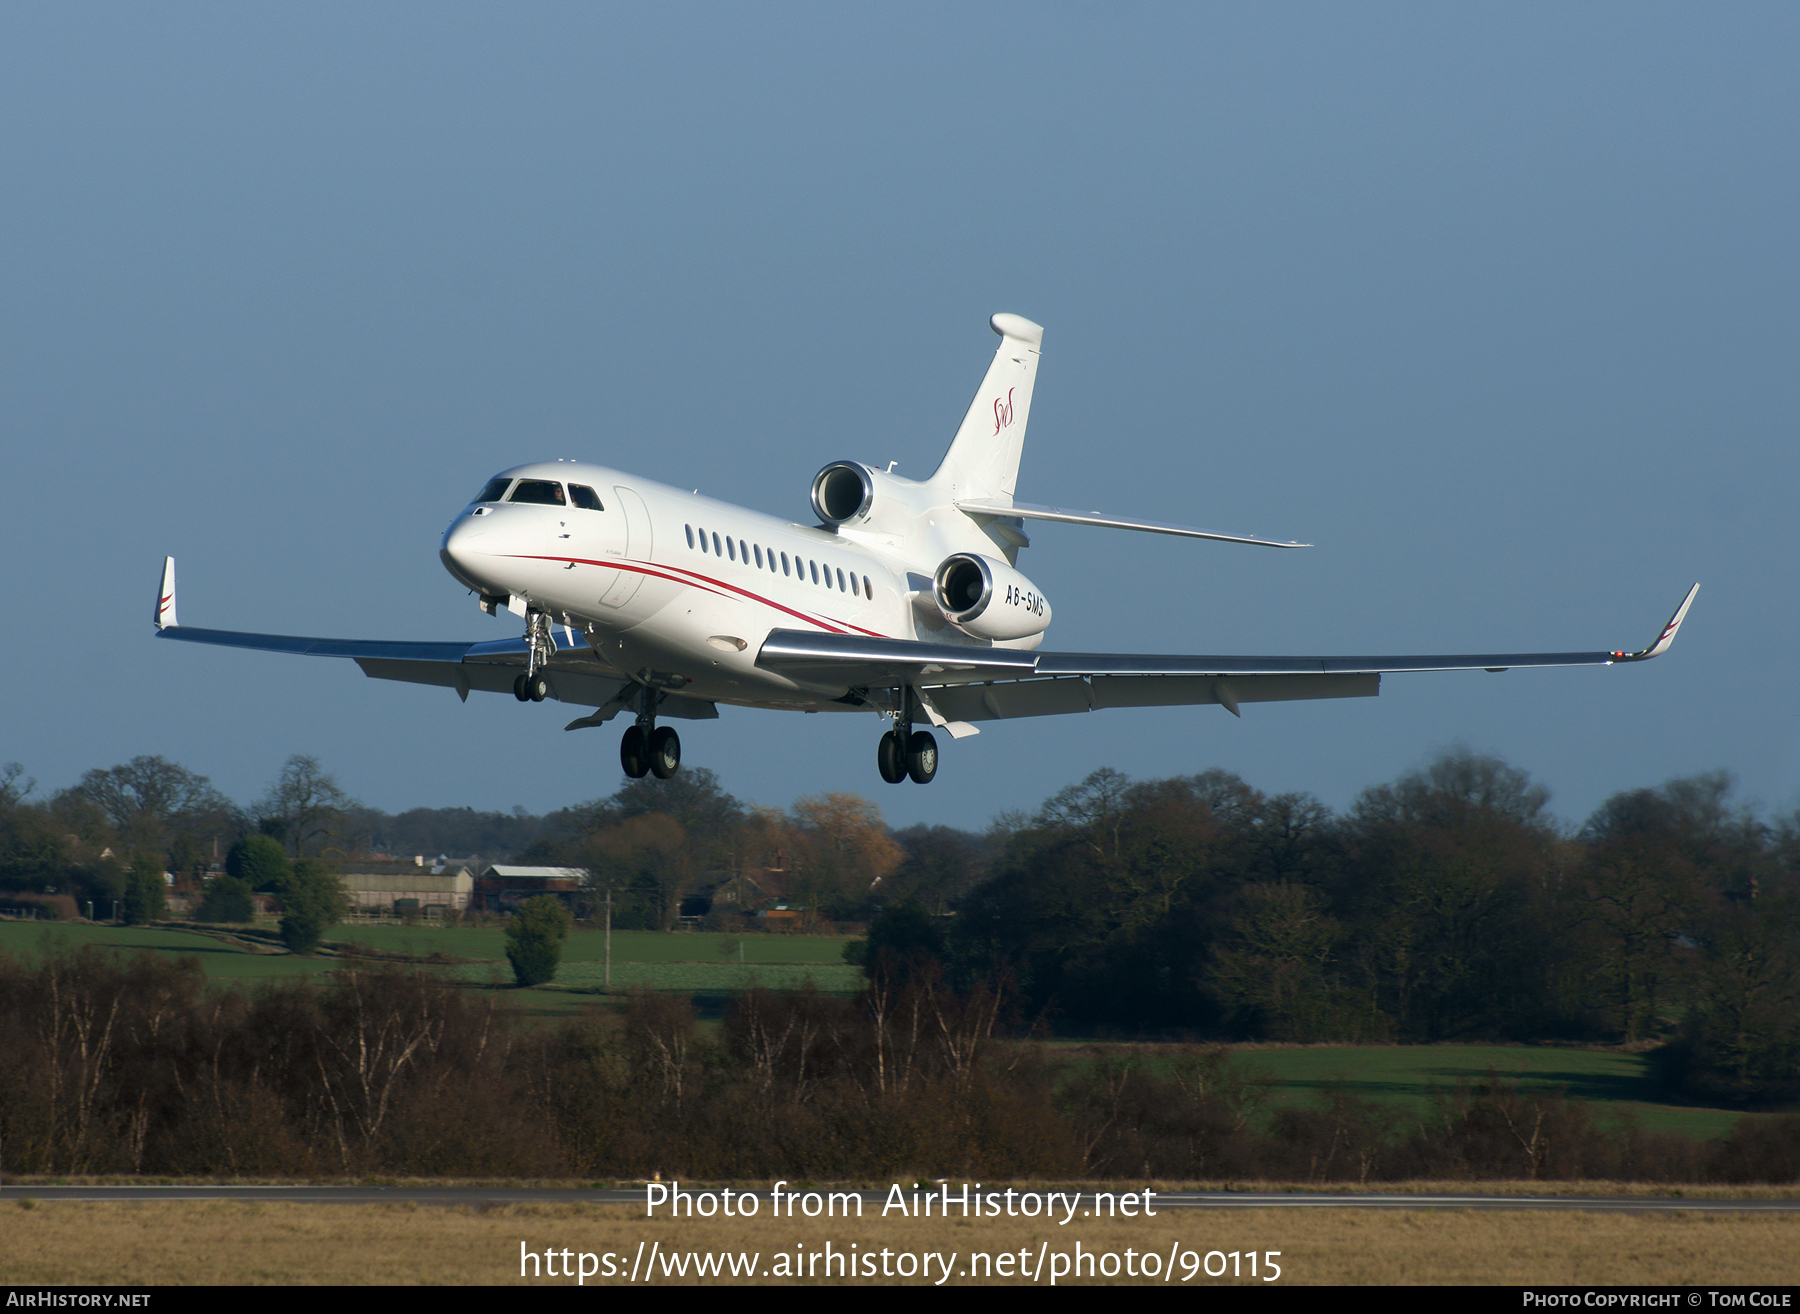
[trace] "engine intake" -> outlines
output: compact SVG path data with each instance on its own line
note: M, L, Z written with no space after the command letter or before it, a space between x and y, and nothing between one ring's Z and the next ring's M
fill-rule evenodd
M934 597L947 619L959 629L975 637L998 641L1019 639L1042 633L1051 622L1051 608L1041 592L1023 575L1003 561L972 553L958 553L944 559L934 575Z
M811 505L822 522L835 526L862 520L867 516L875 500L875 482L871 471L860 463L840 461L829 464L819 471L812 484Z

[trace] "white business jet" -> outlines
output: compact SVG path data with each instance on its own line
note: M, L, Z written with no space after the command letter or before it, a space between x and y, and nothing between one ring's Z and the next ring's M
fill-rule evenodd
M682 756L676 730L658 719L715 719L719 703L783 710L872 712L893 722L879 740L877 760L884 781L929 783L938 768L937 728L956 738L977 734L979 722L1113 708L1218 704L1236 716L1242 703L1375 696L1384 672L1588 665L1645 660L1667 651L1700 586L1695 584L1651 647L1635 652L1354 657L1230 657L1044 653L1038 650L1053 615L1044 591L1017 569L1026 520L1116 528L1279 548L1308 546L1016 501L1014 495L1044 330L1018 315L997 314L990 324L1003 341L937 472L921 483L854 461L835 461L817 472L810 494L817 525L800 525L601 466L563 461L518 466L492 477L443 534L439 557L490 616L509 613L523 623L523 637L478 643L382 642L248 634L186 627L177 623L174 560L166 559L155 617L160 638L352 659L371 677L495 692L592 708L565 728L594 727L626 714L620 761L630 778L674 776Z

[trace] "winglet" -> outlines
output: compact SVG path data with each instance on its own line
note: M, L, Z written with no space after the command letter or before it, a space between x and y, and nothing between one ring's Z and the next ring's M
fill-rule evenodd
M165 558L158 595L155 622L158 630L178 627L176 604L175 559L171 556Z
M1615 662L1647 660L1668 651L1698 591L1700 584L1695 583L1652 645L1643 650L1633 653L1615 652L1611 654Z

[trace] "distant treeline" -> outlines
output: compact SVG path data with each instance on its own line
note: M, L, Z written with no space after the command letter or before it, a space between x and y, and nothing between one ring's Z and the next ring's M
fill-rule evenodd
M1494 758L1457 751L1398 781L1368 790L1341 816L1306 795L1264 796L1225 772L1138 783L1101 770L994 837L989 876L959 901L955 918L875 938L944 957L959 980L1010 974L1027 1006L1061 1029L1186 1029L1203 1036L1298 1041L1574 1040L1665 1044L1655 1057L1670 1083L1701 1101L1776 1105L1800 1098L1800 828L1792 814L1768 822L1730 802L1730 777L1718 772L1613 796L1573 835L1546 814L1547 791Z
M207 778L159 756L140 756L117 766L89 770L76 785L42 796L19 762L0 767L0 891L41 891L47 884L78 900L122 897L126 870L138 859L181 875L204 871L244 835L261 833L279 839L294 858L379 853L401 857L447 855L509 861L557 828L562 813L544 817L459 807L417 808L391 815L353 800L314 757L292 756L267 792L249 804L239 805L213 788Z
M503 1011L432 974L355 967L318 982L268 987L255 994L208 989L197 967L142 955L133 961L91 950L27 963L0 957L0 1169L7 1174L126 1174L252 1176L401 1174L517 1177L879 1180L898 1176L1372 1182L1411 1178L1775 1182L1800 1180L1800 1117L1746 1119L1730 1139L1703 1145L1679 1136L1598 1127L1583 1106L1555 1095L1527 1094L1497 1079L1444 1092L1423 1118L1338 1093L1317 1107L1265 1110L1266 1090L1239 1075L1219 1047L1148 1046L1133 1060L1058 1066L1037 1042L997 1038L1004 998L981 983L960 994L944 988L929 969L881 972L862 1000L754 991L740 998L715 1037L698 1032L688 1003L674 995L636 995L624 1010L547 1030L510 1027Z
M788 810L748 807L721 789L711 771L691 768L671 781L629 781L615 795L540 816L450 808L417 808L392 816L350 798L316 759L296 754L264 796L242 807L215 790L206 778L155 755L88 771L77 784L42 797L20 763L0 767L0 904L9 893L54 915L86 914L90 900L103 918L139 884L170 871L191 890L240 838L260 834L279 841L292 859L311 858L342 867L361 854L444 855L585 868L594 881L581 910L592 911L610 889L616 927L665 929L674 926L685 901L739 872L742 896L777 896L804 905L808 919L867 920L886 901L910 894L941 910L979 874L980 837L931 826L891 835L874 803L848 792L802 797Z
M1340 814L1306 794L1265 795L1227 771L1141 782L1105 769L1049 798L1035 813L1002 815L984 836L938 826L889 832L873 802L845 792L799 798L788 810L746 807L703 769L629 783L613 795L539 819L466 813L464 838L510 834L525 861L584 867L591 877L575 911L592 914L610 891L614 926L669 928L692 896L735 881L744 905L777 893L811 920L870 922L873 948L937 963L959 988L1006 979L1024 1021L1063 1032L1298 1041L1564 1040L1657 1046L1656 1062L1671 1086L1702 1102L1774 1107L1800 1100L1800 812L1767 817L1735 803L1724 771L1615 794L1577 830L1554 820L1544 788L1499 759L1457 750L1398 780L1370 788ZM17 766L0 774L0 890L55 891L89 899L159 872L154 855L191 862L209 826L260 830L298 855L340 852L367 819L312 758L294 757L264 799L239 812L198 777L158 758L87 773L75 788L35 801Z

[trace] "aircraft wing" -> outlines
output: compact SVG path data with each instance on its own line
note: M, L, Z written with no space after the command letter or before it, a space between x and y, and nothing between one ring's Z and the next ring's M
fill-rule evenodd
M1377 696L1382 674L1432 670L1477 669L1496 672L1516 667L1603 665L1646 660L1668 650L1698 590L1696 583L1650 647L1635 652L1613 651L1439 655L1262 657L1037 653L775 630L759 653L758 664L811 683L848 689L886 687L906 682L921 690L946 720L968 722L1126 707L1220 704L1236 715L1242 702Z
M471 690L510 694L527 657L526 643L519 637L479 643L357 640L250 633L182 626L177 623L174 564L171 557L165 563L156 616L158 638L264 651L353 659L368 677L453 688L465 702ZM600 664L595 654L568 629L554 626L550 634L556 650L546 668L552 699L600 710L568 727L600 724L624 708L619 699L630 692L630 681ZM662 716L710 720L718 716L713 703L672 696L659 709Z

